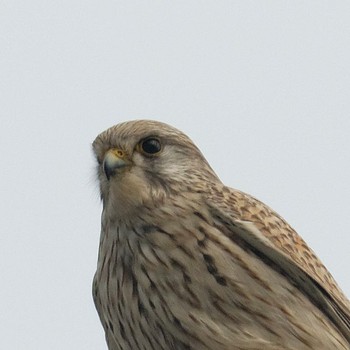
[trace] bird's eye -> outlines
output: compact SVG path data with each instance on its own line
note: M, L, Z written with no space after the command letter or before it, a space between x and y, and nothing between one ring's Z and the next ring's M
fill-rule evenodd
M161 144L159 140L155 138L149 138L144 140L143 140L140 145L142 150L145 154L152 155L156 154L161 151Z

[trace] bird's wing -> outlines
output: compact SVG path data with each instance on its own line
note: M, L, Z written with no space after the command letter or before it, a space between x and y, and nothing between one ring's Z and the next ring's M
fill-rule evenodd
M207 200L210 210L219 225L224 225L226 234L230 235L230 238L247 250L258 256L263 261L289 279L331 320L350 344L350 311L349 302L339 288L330 274L311 250L297 233L279 216L268 207L251 196L224 186L220 188L214 186Z

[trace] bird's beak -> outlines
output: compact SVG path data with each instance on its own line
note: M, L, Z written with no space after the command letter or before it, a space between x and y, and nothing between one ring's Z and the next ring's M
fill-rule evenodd
M127 156L125 152L119 149L114 148L107 151L104 158L103 165L103 169L105 173L108 180L116 173L122 171L120 170L124 169L131 164L131 163Z

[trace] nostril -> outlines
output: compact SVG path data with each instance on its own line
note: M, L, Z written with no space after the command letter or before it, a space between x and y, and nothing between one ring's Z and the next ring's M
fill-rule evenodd
M119 150L115 150L115 154L119 157L121 157L121 158L125 156L123 155L125 155L123 151Z
M122 151L117 149L110 149L106 154L104 158L103 164L103 168L104 172L105 173L108 180L119 170L124 168L131 162L128 162L125 158L125 152Z

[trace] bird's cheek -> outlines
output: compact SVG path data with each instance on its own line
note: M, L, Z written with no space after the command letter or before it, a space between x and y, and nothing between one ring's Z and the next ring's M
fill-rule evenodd
M114 216L116 213L120 219L126 216L134 215L135 211L139 211L141 206L146 202L149 195L149 190L144 182L136 175L131 172L129 172L118 178L112 179L109 184L108 195L108 205L114 212Z

